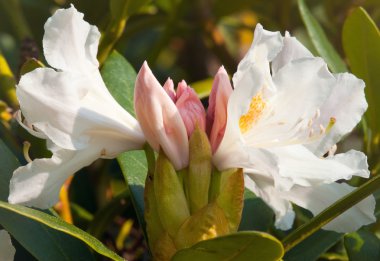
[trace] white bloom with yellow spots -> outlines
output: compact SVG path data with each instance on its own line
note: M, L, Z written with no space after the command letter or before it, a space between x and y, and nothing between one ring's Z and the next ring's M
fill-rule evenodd
M239 65L233 79L235 89L229 98L227 110L227 122L224 136L214 155L214 164L221 170L238 166L246 169L246 186L264 200L276 213L276 227L283 229L291 228L295 216L291 202L308 209L316 214L346 194L355 188L335 181L351 179L352 176L369 177L369 173L365 155L357 151L323 157L342 137L353 129L360 120L367 107L364 92L364 82L351 74L331 74L322 58L315 57L300 43L287 33L284 38L279 32L270 32L263 29L261 25L257 25L252 46ZM341 232L353 231L364 225L375 221L374 213L375 202L372 195L349 210L329 224L324 228Z

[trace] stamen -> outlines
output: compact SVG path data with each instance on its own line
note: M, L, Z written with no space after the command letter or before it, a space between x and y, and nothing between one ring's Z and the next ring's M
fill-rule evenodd
M29 150L31 146L31 144L27 141L26 140L23 144L23 153L24 157L28 163L32 162L32 160L29 155Z
M243 133L249 130L252 126L258 119L264 109L266 105L266 104L263 100L261 93L259 93L252 98L249 109L247 113L242 115L239 120L239 126L242 133Z

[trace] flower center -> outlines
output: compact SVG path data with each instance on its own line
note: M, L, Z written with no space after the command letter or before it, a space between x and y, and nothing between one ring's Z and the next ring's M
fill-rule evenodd
M242 133L243 133L247 132L258 119L264 109L266 105L266 104L263 99L261 93L259 93L253 97L250 103L249 109L247 113L242 115L239 120L239 126Z

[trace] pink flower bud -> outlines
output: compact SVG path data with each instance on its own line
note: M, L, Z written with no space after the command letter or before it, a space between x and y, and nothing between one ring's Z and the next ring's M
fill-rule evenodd
M217 149L224 135L227 119L227 108L228 100L233 90L230 82L229 77L223 66L222 65L215 76L213 84L211 93L209 99L209 105L207 113L207 131L210 141L213 154Z
M177 98L176 105L178 109L186 128L188 136L190 137L193 131L198 123L199 128L205 131L206 113L202 103L193 89L188 86L184 80L178 84L177 91Z
M135 85L134 104L136 115L146 138L149 144L157 151L161 147L174 166L178 170L188 166L189 156L189 149L188 138L185 125L177 108L174 103L154 76L146 62L144 62L137 76ZM167 88L170 89L170 81Z
M175 90L174 89L174 84L171 78L168 78L163 87L166 92L172 100L175 103L177 99Z

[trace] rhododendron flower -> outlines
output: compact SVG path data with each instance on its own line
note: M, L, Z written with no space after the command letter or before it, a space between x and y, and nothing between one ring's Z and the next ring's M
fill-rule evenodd
M73 6L68 9L60 9L46 22L43 46L46 60L53 68L40 68L22 76L17 88L17 95L25 121L21 123L29 132L38 137L47 139L48 147L53 154L51 158L37 159L15 171L11 180L9 202L42 208L49 208L57 202L60 188L67 178L83 167L88 165L99 158L113 158L123 151L142 148L145 139L137 121L115 101L105 86L98 69L99 64L96 58L100 34L97 28L89 24L83 20L83 14L78 12Z
M10 235L9 235L7 231L3 230L0 230L0 260L5 261L12 261L14 260L14 256L16 251L12 244Z
M179 82L176 93L172 80L168 79L162 87L157 80L145 61L137 76L135 88L134 103L136 115L148 142L157 152L160 146L178 171L188 166L189 158L189 148L188 139L197 124L201 129L205 130L205 121L206 114L202 104L193 89L188 86L185 81Z
M299 42L287 33L283 38L279 32L270 32L263 29L261 25L257 25L252 46L239 65L233 77L234 90L228 98L226 130L218 128L217 133L225 133L214 154L213 160L218 169L222 170L230 168L243 167L246 174L245 185L268 204L276 214L276 227L283 229L291 228L295 216L291 203L307 208L315 215L334 202L355 188L335 181L348 180L355 176L369 178L369 172L366 157L363 153L355 151L323 157L342 137L353 129L360 120L367 107L364 92L364 82L349 73L335 74L330 73L325 62L321 58L315 57ZM324 228L341 232L355 231L361 226L375 221L374 211L375 199L370 196L347 211ZM219 77L219 85L228 85L228 77ZM221 102L221 109L225 103Z

